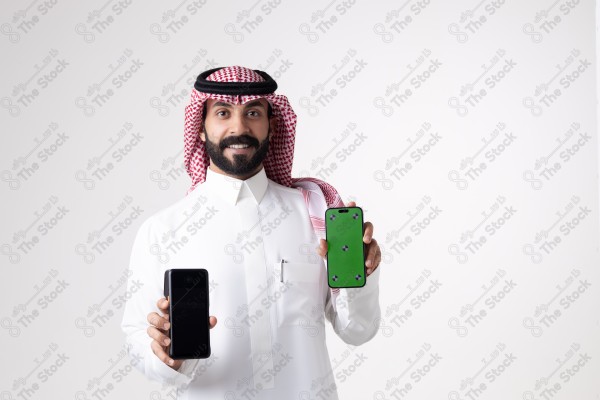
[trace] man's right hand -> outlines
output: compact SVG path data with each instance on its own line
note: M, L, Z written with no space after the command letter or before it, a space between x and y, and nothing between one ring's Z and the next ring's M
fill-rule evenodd
M170 342L170 339L168 335L168 330L170 326L168 310L169 301L163 297L158 300L157 305L162 313L162 316L155 312L149 313L147 319L150 325L147 330L149 336L154 339L151 343L151 347L155 355L164 363L175 370L178 370L181 366L184 360L174 360L169 357L166 350ZM211 330L218 323L216 317L212 316L209 319L209 324Z

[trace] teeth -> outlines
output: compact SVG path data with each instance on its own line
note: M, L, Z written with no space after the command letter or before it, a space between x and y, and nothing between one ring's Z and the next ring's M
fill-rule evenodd
M229 148L240 149L246 148L250 146L249 145L235 144L233 145L228 146Z

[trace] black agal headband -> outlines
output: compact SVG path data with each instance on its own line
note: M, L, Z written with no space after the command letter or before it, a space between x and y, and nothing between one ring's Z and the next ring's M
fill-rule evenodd
M194 87L197 91L211 94L234 95L261 95L273 93L277 88L277 84L270 75L265 72L258 70L252 70L265 79L265 82L222 82L205 80L206 78L214 72L219 70L224 67L219 67L202 72L197 78Z

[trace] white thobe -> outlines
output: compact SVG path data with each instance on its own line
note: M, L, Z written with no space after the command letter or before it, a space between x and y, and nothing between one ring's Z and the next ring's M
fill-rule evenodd
M138 231L131 254L128 290L135 291L126 304L122 324L130 354L141 359L134 366L148 378L171 386L178 399L260 400L265 399L338 399L335 382L326 344L324 319L330 321L336 334L347 344L359 345L371 339L377 332L380 315L378 282L379 267L369 276L364 287L332 292L327 284L325 260L317 254L319 238L313 229L306 204L300 190L283 186L267 178L264 169L247 180L237 180L208 169L205 182L173 205L156 213L143 222ZM151 350L147 316L152 310L160 314L157 302L163 295L164 271L171 268L203 268L208 270L210 314L217 317L218 323L210 332L212 355L207 359L185 360L178 371L163 363Z

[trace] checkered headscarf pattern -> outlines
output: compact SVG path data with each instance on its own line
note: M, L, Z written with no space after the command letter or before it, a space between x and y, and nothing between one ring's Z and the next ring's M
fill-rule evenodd
M203 105L207 99L211 98L237 104L242 104L258 98L265 98L271 105L273 114L278 120L276 128L272 135L267 156L263 162L266 174L268 178L284 186L300 188L308 205L310 197L307 190L302 188L311 182L318 185L324 196L328 207L338 207L343 206L340 196L334 187L325 182L315 178L291 178L295 141L296 115L285 96L273 94L263 95L225 95L204 93L193 89L191 95L190 103L185 107L184 139L184 161L187 173L192 178L192 184L185 195L193 191L195 187L205 181L209 158L199 134L202 122ZM221 82L261 82L265 79L251 69L239 66L233 66L220 69L208 76L206 80ZM322 215L310 215L315 229L323 230L321 223L324 217L324 209Z

